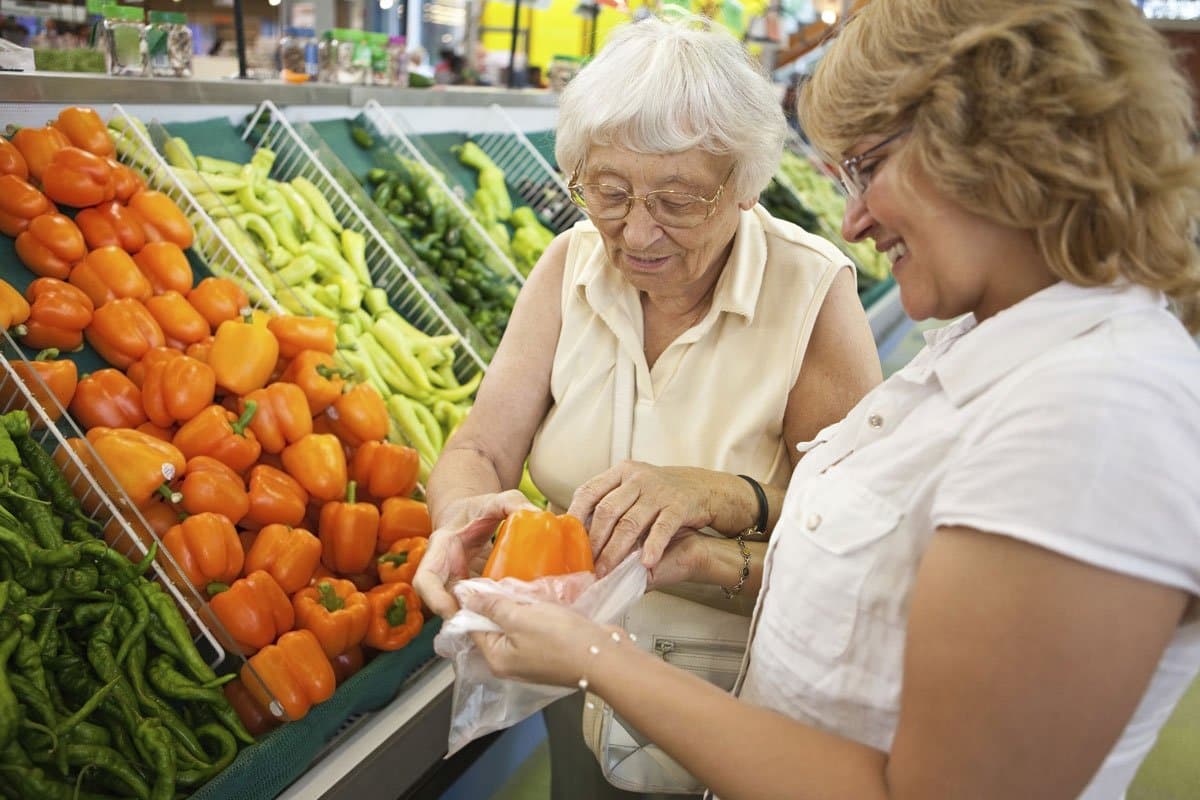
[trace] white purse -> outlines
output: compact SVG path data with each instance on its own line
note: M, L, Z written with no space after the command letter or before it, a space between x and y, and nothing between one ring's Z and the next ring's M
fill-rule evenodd
M679 590L706 596L699 602L662 591L647 592L620 621L623 628L635 637L637 646L730 692L734 685L746 650L751 620L749 616L716 608L708 602L708 594L714 599L722 596L718 588L684 583ZM582 719L583 738L597 759L606 781L623 790L647 793L700 795L706 787L657 746L650 742L601 699L588 692ZM612 450L612 464L629 457L631 447L634 364L628 359L619 358L616 368Z

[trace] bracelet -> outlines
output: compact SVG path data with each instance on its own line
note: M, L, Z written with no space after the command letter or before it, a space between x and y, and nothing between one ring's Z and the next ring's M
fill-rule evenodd
M587 691L589 686L589 682L586 676L579 678L577 685L581 691ZM608 636L613 642L619 644L622 640L621 633L617 631L614 631ZM598 655L601 651L600 646L596 644L592 644L588 649L589 654L593 656ZM631 633L627 633L626 636L631 643L636 643L637 637ZM587 708L592 709L596 706L590 699L586 703Z
M744 474L739 474L737 477L741 478L750 484L755 493L758 504L758 516L754 527L757 533L766 533L769 519L769 510L768 501L764 490L758 481Z
M726 599L733 599L733 597L740 593L746 580L750 574L751 553L744 539L744 534L739 534L736 538L739 547L743 562L740 577L737 583L729 587L722 586L721 588L725 595Z

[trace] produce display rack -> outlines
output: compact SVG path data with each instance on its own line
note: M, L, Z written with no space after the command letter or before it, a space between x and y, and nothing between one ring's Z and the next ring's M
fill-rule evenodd
M281 181L301 176L310 180L327 199L340 223L366 236L366 262L374 285L386 291L391 306L415 326L429 335L456 335L454 372L463 382L477 371L485 369L490 358L490 348L429 273L416 274L415 261L400 258L396 236L388 237L381 232L391 227L354 177L306 122L291 123L271 101L264 101L246 122L241 131L242 140L254 146L270 148L277 155L270 176Z
M568 186L560 173L540 152L500 105L492 103L488 108L487 122L492 123L468 134L468 139L476 143L505 173L507 184L535 211L542 223L556 233L565 231L584 218L583 212L571 202Z
M503 252L478 221L465 202L466 190L457 183L453 187L447 182L450 172L440 159L413 130L398 109L387 110L372 98L362 107L361 120L367 129L382 140L387 149L404 155L420 164L436 186L463 217L474 232L486 245L490 253L489 266L512 275L519 285L523 285L526 279L510 257Z
M120 532L110 536L110 546L146 555L149 547L144 538L134 534L134 530L151 531L145 519L95 452L81 430L36 371L28 366L23 350L5 329L0 338L0 396L7 399L0 412L24 409L30 416L33 436L47 453L53 454L57 460L67 459L63 471L77 497L101 531L118 525ZM206 605L193 586L172 581L163 562L168 562L175 574L182 574L173 558L159 542L152 569L158 581L174 600L192 631L197 648L213 668L223 672L239 669L245 661L240 654L226 649L221 642L232 640L212 615L199 613ZM80 438L89 465L66 443L69 438ZM26 361L25 377L19 374L15 365ZM159 541L151 532L152 541Z

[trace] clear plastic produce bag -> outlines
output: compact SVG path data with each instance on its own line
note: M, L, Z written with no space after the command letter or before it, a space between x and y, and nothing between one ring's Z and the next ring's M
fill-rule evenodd
M439 655L453 660L456 677L448 742L448 757L476 738L513 725L558 699L571 693L574 689L524 683L495 677L468 634L478 631L498 632L499 628L486 617L463 608L444 623L434 642L434 649ZM569 606L591 620L604 624L614 624L645 593L647 572L640 562L640 551L634 551L611 573L599 580L591 573L584 572L544 578L530 582L509 578L498 581L482 578L464 580L454 584L453 591L461 606L468 595L500 595L521 602L549 601Z

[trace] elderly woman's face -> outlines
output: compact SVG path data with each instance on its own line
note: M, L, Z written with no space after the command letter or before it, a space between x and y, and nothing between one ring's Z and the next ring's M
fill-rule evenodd
M738 224L738 202L726 186L721 192L711 216L694 227L682 228L665 225L651 215L643 202L635 200L628 214L620 220L592 219L603 239L610 262L638 289L653 295L685 294L690 287L708 288L710 278L724 267ZM577 182L581 184L608 184L640 197L657 190L669 190L711 199L731 172L734 161L698 150L675 154L657 155L640 154L617 146L592 147ZM751 201L742 204L750 208Z

